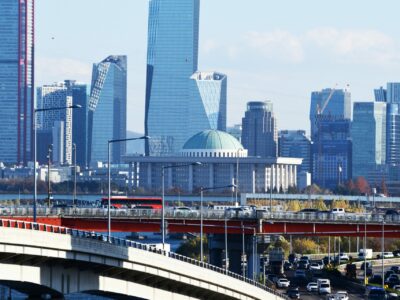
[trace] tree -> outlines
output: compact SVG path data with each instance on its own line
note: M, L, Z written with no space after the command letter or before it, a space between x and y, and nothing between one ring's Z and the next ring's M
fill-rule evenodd
M357 193L362 195L369 194L370 192L370 187L367 181L364 177L360 176L361 177L357 177L354 186L355 184L355 189L357 192Z
M196 237L188 240L179 246L179 247L176 251L176 253L189 257L199 260L200 260L200 237ZM203 245L204 249L208 249L208 241L206 236L204 236L203 241Z
M300 211L301 209L301 205L299 201L297 200L292 200L287 203L287 210L290 211L297 212L295 211Z
M323 211L328 210L328 208L324 201L322 200L324 199L318 199L316 200L315 200L313 205L315 209L317 209Z
M306 254L312 254L317 252L318 246L316 242L308 238L300 238L302 239L297 239L293 240L293 250L295 253Z

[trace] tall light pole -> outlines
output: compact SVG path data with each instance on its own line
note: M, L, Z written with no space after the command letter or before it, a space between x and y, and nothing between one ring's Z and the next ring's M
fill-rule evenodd
M240 149L237 149L236 171L236 175L235 186L236 184L235 193L235 202L236 200L235 206L238 206L238 197L239 179L239 153L244 150L242 148L238 148Z
M207 188L201 187L200 190L200 234L200 260L202 263L204 259L203 250L203 195L204 191L220 189L236 187L235 185L225 185L227 186L209 187L205 187Z
M381 262L382 266L381 265L382 271L382 288L384 289L385 274L384 273L384 253L385 247L384 243L385 239L384 231L384 227L385 221L384 223L384 218L382 218L382 242L381 240L382 245L381 249L382 253L381 254L382 258Z
M195 162L193 163L177 165L162 166L161 168L162 170L161 177L162 183L162 200L161 219L161 223L162 243L162 247L164 251L165 249L165 182L165 169L171 169L175 168L193 166L197 166L203 164L200 162Z
M71 106L58 107L40 108L34 109L33 123L34 133L34 189L33 210L33 222L36 222L37 218L36 209L37 211L37 172L36 168L37 156L37 124L36 116L37 118L37 113L41 112L50 111L73 109L81 108L81 105L69 105Z
M364 284L366 287L367 283L367 276L366 278L367 271L366 258L366 254L367 236L367 232L366 234L367 228L367 224L366 217L367 219L367 214L365 214L364 217L364 254L363 252L364 258Z
M111 145L115 143L145 139L150 139L150 137L148 136L142 136L140 137L134 138L116 139L108 140L108 208L107 212L108 218L108 224L107 228L108 234L108 240L110 243L111 239Z
M74 143L73 142L74 159L74 183L73 200L73 207L75 207L77 203L76 195L77 191L77 159L76 161L77 151L76 144Z
M47 178L48 184L48 206L50 209L51 205L51 182L50 178L51 172L51 157L52 149L52 145L51 143L48 147L48 156L47 154L48 162L48 174Z

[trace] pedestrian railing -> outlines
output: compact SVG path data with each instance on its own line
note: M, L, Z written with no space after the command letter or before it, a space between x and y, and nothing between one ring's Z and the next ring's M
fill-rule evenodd
M4 219L0 219L0 227L16 228L20 229L41 231L60 234L69 235L75 238L92 239L105 243L110 243L115 246L130 247L141 250L159 254L167 257L188 263L213 271L226 275L250 284L280 297L284 299L289 299L286 295L278 292L256 281L219 267L172 252L158 249L153 245L146 244L111 236L109 240L107 236L98 233L80 230L59 226L15 220Z

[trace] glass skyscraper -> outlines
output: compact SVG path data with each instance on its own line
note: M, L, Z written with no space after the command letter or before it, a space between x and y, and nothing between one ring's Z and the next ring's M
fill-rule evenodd
M204 130L211 129L215 130L226 131L227 93L227 77L223 74L215 72L197 72L191 76L189 114L189 129L186 133L188 138Z
M15 0L0 0L0 104L1 108L0 113L0 161L11 163L25 163L31 159L33 119L34 97L33 83L34 79L33 53L34 19L34 0L19 1Z
M336 118L348 119L349 121L351 118L351 96L350 92L346 90L338 89L339 90L334 90L330 100L323 112L322 111L321 116L330 116ZM313 141L316 137L318 131L317 116L319 111L324 107L325 103L332 91L333 90L328 88L321 91L316 91L312 92L311 97L310 113L311 133L311 138Z
M242 117L242 143L245 149L247 149L249 156L272 157L277 157L278 149L278 137L276 119L274 115L272 102L268 101L264 102L258 101L247 102L247 110L243 119Z
M384 165L386 161L386 102L354 102L353 119L351 131L352 143L353 143L352 158L352 175L354 179L363 175L369 182L369 173L373 172L380 166Z
M178 153L190 135L187 131L189 120L190 85L191 81L190 77L198 70L199 9L199 0L150 0L149 7L147 67L145 117L145 134L151 137L146 143L146 154L158 156L172 155Z
M306 136L306 132L303 130L280 130L279 133L279 157L285 157L302 158L302 164L298 168L298 174L303 171L306 172L311 173L311 140Z
M99 161L104 162L108 160L108 140L115 139L122 139L126 138L126 116L127 94L127 56L109 56L101 62L93 65L91 90L89 102L88 123L88 131L89 139L88 144L89 162L94 163ZM111 161L115 163L120 163L122 155L126 153L126 147L125 143L113 143L111 150Z
M390 103L400 103L400 83L387 83L387 102Z

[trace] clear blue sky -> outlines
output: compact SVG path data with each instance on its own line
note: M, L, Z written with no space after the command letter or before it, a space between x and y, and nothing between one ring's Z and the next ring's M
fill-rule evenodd
M389 81L400 81L400 26L398 20L400 1L396 0L325 0L282 0L278 1L256 0L201 0L199 69L204 70L215 70L228 74L228 125L241 122L247 100L272 100L278 121L278 129L309 129L309 100L311 91L329 87L350 85L353 101L373 100L373 88L384 85ZM73 78L90 84L92 62L97 62L111 54L128 54L128 129L143 133L148 4L148 0L36 0L36 85Z

